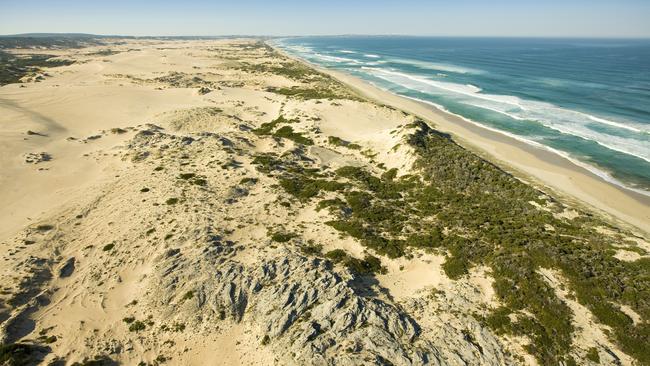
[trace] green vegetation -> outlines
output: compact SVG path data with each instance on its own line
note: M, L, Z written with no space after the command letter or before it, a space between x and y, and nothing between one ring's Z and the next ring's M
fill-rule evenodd
M186 329L186 325L183 323L174 323L172 329L175 332L181 332L185 330Z
M5 365L9 366L30 365L39 364L43 357L47 353L48 349L44 347L36 345L24 343L12 343L10 344L0 344L0 365Z
M295 132L291 126L283 126L278 129L274 132L275 129L281 124L295 123L299 121L295 120L289 120L280 115L279 117L272 121L263 124L252 132L258 135L272 135L279 138L285 138L293 141L300 144L307 145L313 145L313 141L308 138L303 136L301 133Z
M616 241L598 233L594 227L608 225L595 219L585 216L569 221L558 219L550 212L535 208L530 202L551 206L560 211L563 207L548 197L453 143L448 137L430 129L422 122L414 126L419 130L408 139L420 156L416 165L422 170L424 182L431 185L415 194L420 197L416 205L422 217L434 217L441 227L447 227L450 232L441 242L441 246L449 250L451 263L444 267L453 275L461 275L474 265L481 264L491 266L495 279L495 291L506 308L500 309L501 315L515 312L518 316L515 322L497 322L498 329L512 334L529 336L533 342L527 349L543 364L559 363L569 350L573 329L570 310L536 271L540 268L554 268L560 271L579 302L589 308L600 322L609 326L622 349L644 363L650 362L650 349L644 345L650 344L650 325L646 323L635 324L616 304L625 304L631 307L645 319L650 318L650 262L622 262L613 257L612 246ZM546 225L551 225L555 230L546 230ZM533 316L523 314L524 309Z
M191 299L194 297L194 292L195 291L191 290L185 293L181 299L183 301Z
M320 179L316 179L296 177L292 177L290 178L282 178L280 181L280 185L289 193L301 200L307 200L319 194L321 190L332 192L342 190L345 186L341 183Z
M350 99L352 98L338 91L323 87L319 88L309 87L301 87L295 86L293 87L271 87L267 88L267 91L289 97L296 97L304 100L317 99Z
M179 201L179 199L177 198L170 198L166 200L166 204L169 205L174 205L178 203Z
M292 80L300 82L320 82L331 81L330 77L315 70L301 63L288 60L280 63L271 63L271 62L255 64L247 63L243 63L236 68L248 72L267 73L280 75Z
M180 174L179 175L179 179L188 180L195 177L197 175L194 173L182 173Z
M598 350L596 347L593 347L589 349L586 355L586 358L591 361L598 364L600 363L600 358Z
M163 355L158 355L154 360L154 364L157 365L162 364L168 361L169 359Z
M71 365L73 366L111 366L116 364L116 362L111 359L107 356L103 355L98 355L91 359L86 358L81 362L76 362Z
M109 251L113 249L115 245L113 244L115 243L111 243L106 245L105 245L102 250L105 251Z
M141 321L137 320L130 323L129 328L128 328L130 332L138 332L143 330L146 329L146 324Z
M360 260L347 254L343 249L335 249L325 254L325 257L336 263L341 263L348 267L353 272L359 274L363 274L386 273L386 269L382 266L379 258L371 255L366 255L363 260Z
M285 138L293 141L300 144L307 145L313 145L313 141L309 138L305 137L300 133L295 132L291 126L283 126L274 133L273 136L281 138Z
M22 77L32 72L38 72L43 67L53 67L69 65L75 62L70 60L55 59L56 56L39 54L23 55L14 55L0 50L0 86L19 82Z
M195 174L196 173L180 173L178 177L179 179L187 181L194 185L205 186L207 185L207 181L204 176Z
M348 256L346 252L344 250L340 249L335 249L331 251L330 251L325 254L325 257L333 261L334 262L340 262L347 258Z
M255 184L259 181L258 180L257 178L245 177L240 180L239 184Z
M318 244L309 244L307 245L301 246L300 248L303 254L313 256L321 256L322 254L322 245Z
M253 133L260 135L272 135L273 131L281 124L295 123L299 121L294 119L290 120L285 118L285 117L281 115L274 120L270 122L264 123L258 128L253 130Z
M55 227L52 225L46 224L42 224L37 226L36 225L36 230L39 231L49 231L53 229Z
M45 344L50 344L55 343L58 339L56 336L52 335L50 336L45 336L39 337L39 341L40 340Z
M265 335L261 341L261 345L266 345L270 343L270 337L267 335Z
M325 85L340 86L340 83L328 75L320 72L300 62L294 61L283 56L276 52L269 46L265 44L266 50L268 55L283 60L280 62L267 62L254 64L250 63L240 63L236 68L240 70L252 73L262 73L273 74L286 77L286 78L297 82L306 83L315 83L321 85Z
M361 146L357 144L353 143L351 143L340 138L335 136L329 136L328 138L328 142L332 145L339 147L343 147L354 150L360 150Z
M414 248L444 253L448 256L443 268L451 279L461 278L477 265L489 267L495 282L495 292L502 306L484 319L485 323L499 333L528 337L532 343L526 348L542 364L571 363L569 353L573 337L572 312L538 272L542 267L559 271L572 295L593 313L598 321L610 327L612 337L624 351L644 363L650 363L650 322L635 323L620 309L619 304L627 305L644 319L650 319L650 260L621 261L612 256L622 237L602 235L595 228L609 225L587 214L571 220L556 217L553 212L561 212L566 208L548 196L457 145L447 136L431 129L421 121L408 126L415 131L407 140L418 156L415 166L421 174L397 177L396 170L389 170L378 176L360 167L342 167L333 174L317 170L298 156L257 155L255 163L260 171L277 176L283 190L306 203L325 190L335 195L319 202L316 209L328 209L334 217L328 224L343 234L352 236L379 254L394 257L405 255ZM326 255L333 260L344 261L346 253L331 252ZM365 267L350 263L351 267L363 271ZM546 206L547 210L538 209L537 205Z
M305 99L348 99L359 100L359 98L351 93L344 85L328 75L320 72L302 63L287 58L276 52L266 44L257 49L265 48L266 55L282 60L280 62L246 63L240 63L234 68L252 73L261 73L279 75L303 85L290 88L267 88L268 91L283 95Z
M42 34L32 34L14 35L0 36L0 49L4 48L33 49L35 48L42 49L81 48L101 44L103 39L108 37L88 34L72 34L50 33L44 33Z
M293 233L280 232L276 232L271 235L271 239L276 242L283 242L281 243L287 242L293 238L297 236L297 235Z

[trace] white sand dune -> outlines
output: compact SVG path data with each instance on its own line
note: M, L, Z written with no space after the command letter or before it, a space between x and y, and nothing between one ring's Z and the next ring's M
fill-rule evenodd
M32 341L50 348L43 361L81 362L102 356L124 364L232 365L359 364L391 359L394 364L536 364L535 358L525 353L526 337L502 337L485 326L477 317L499 307L489 269L480 266L458 281L449 279L442 268L446 254L418 251L399 259L381 258L387 273L360 279L341 265L330 265L305 253L316 242L324 253L339 248L359 259L370 252L356 238L342 236L325 222L332 219L330 212L286 195L273 174L260 170L254 158L264 153L274 153L285 162L302 161L324 170L357 165L377 174L396 167L399 175L410 174L415 158L404 140L417 114L526 181L548 186L579 207L588 206L626 225L650 232L650 205L553 156L437 112L421 104L388 94L344 75L332 74L352 87L352 91L331 80L331 93L344 97L304 98L283 96L276 88L319 85L325 81L299 82L281 73L265 72L250 65L285 65L294 62L250 40L192 41L128 40L109 46L118 53L106 56L92 55L103 46L61 51L62 55L78 61L73 65L49 69L44 81L0 86L0 263L0 334L5 342ZM603 331L606 327L593 323L586 308L577 306L581 323L594 327L583 331L571 354L578 360L592 347L599 347L602 362L632 362ZM291 120L285 124L315 142L305 148L289 140L250 132L281 116ZM273 232L299 232L301 237L284 242L272 241ZM330 143L332 135L359 146L355 149ZM368 101L366 97L395 107Z

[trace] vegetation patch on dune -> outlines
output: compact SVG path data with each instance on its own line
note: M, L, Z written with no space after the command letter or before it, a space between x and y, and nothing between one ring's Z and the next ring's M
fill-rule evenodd
M527 337L532 341L526 348L542 364L572 363L571 352L574 330L571 310L537 272L541 268L558 268L568 280L568 286L579 302L588 308L601 323L611 327L612 335L623 350L644 363L650 362L650 325L644 321L636 324L620 308L619 304L626 304L644 319L650 318L650 262L645 259L625 263L615 258L615 239L598 233L595 228L606 224L586 214L572 220L557 218L553 213L565 210L563 206L548 196L455 144L449 137L431 129L421 121L410 126L414 131L406 141L417 153L415 168L422 174L398 176L395 168L377 176L363 167L342 167L333 174L313 169L302 161L284 160L268 155L257 158L258 169L277 175L284 191L303 201L308 201L326 191L336 195L319 201L317 209L328 209L335 218L326 223L341 233L354 237L377 253L394 258L410 254L410 247L446 253L448 259L442 267L450 278L457 279L467 274L476 265L491 267L495 281L494 289L502 305L483 321L498 332ZM348 254L330 251L327 256L334 260L344 260ZM538 209L541 204L549 210Z
M254 133L261 136L266 135L271 135L273 132L279 125L298 122L297 120L293 119L288 119L281 115L279 117L269 122L263 124L258 128L253 130Z
M314 145L313 140L307 137L303 136L303 134L294 131L291 126L283 126L276 131L273 136L280 138L285 138L293 141L299 144L308 145Z
M345 147L349 149L356 150L360 150L361 146L358 144L349 142L335 136L328 136L328 141L331 145L339 147Z
M20 82L20 79L30 73L38 72L45 67L51 67L66 66L74 63L74 61L57 58L55 56L43 54L19 55L14 55L6 52L0 51L0 86L8 84Z
M338 91L323 87L311 87L296 86L292 87L271 87L267 88L267 91L290 97L294 97L306 100L313 99L347 99L348 96L339 92Z
M259 42L253 47L248 47L251 49L262 51L260 56L274 59L274 61L250 62L238 62L232 67L238 70L253 74L267 74L280 76L299 84L293 87L268 87L267 91L291 97L298 98L305 100L314 99L341 99L362 100L341 83L325 73L320 72L305 64L285 56L263 42Z
M325 254L325 257L336 263L341 263L348 267L353 272L359 274L372 274L379 273L381 274L386 273L386 268L382 266L380 259L371 255L367 255L361 260L351 256L341 249L335 249Z

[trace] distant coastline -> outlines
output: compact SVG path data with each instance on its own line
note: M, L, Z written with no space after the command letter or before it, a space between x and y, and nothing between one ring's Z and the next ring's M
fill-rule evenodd
M291 54L316 65L350 74L391 93L422 102L493 131L497 131L521 141L559 154L611 183L645 196L650 196L650 113L642 102L650 97L643 86L650 82L644 77L634 78L648 68L641 63L649 46L642 40L620 41L623 51L613 56L598 50L600 42L605 49L619 49L617 41L610 39L513 39L438 37L393 37L388 47L370 37L312 37L274 40L270 42ZM557 66L560 56L548 56L554 53L571 55L575 52L581 60L569 65ZM577 66L586 61L593 75L575 77ZM626 71L621 63L626 57L640 59ZM515 57L525 57L512 63L512 72L506 56ZM469 46L475 46L480 51L468 51ZM414 45L423 46L424 51L415 50ZM490 62L475 61L485 56ZM540 61L534 61L536 52L540 55ZM536 65L525 65L540 62L539 71ZM417 54L409 56L410 49Z
M311 66L334 77L368 98L420 116L434 124L435 128L443 132L449 133L460 143L533 184L552 189L554 193L577 203L581 203L615 221L621 222L642 230L646 236L650 234L650 197L646 192L625 186L604 174L600 174L584 164L546 146L540 146L510 135L506 132L491 128L450 112L441 107L428 102L402 96L379 87L348 73L320 66L287 52L271 42L271 46L283 54L306 63Z

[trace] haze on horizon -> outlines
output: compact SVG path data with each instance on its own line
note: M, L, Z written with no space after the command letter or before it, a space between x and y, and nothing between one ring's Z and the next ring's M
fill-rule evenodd
M384 0L359 0L354 2L342 0L314 1L281 0L275 1L248 0L228 1L188 0L184 1L154 0L129 1L125 0L101 1L66 0L0 0L0 34L39 33L84 33L143 36L208 35L328 35L343 34L463 36L568 37L626 37L643 38L650 37L650 1L644 0L564 0L535 1L531 0L507 0L487 1L477 0L435 1L413 0L392 1Z

